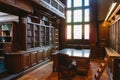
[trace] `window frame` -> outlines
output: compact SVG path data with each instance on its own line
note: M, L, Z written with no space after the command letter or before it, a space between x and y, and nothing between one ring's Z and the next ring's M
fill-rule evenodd
M66 38L68 42L75 41L89 41L90 39L90 0L89 1L89 6L84 6L84 4L85 0L82 0L82 6L78 7L74 7L74 3L72 2L75 0L71 0L71 9L70 7L66 9L66 12L69 10L70 12L71 10L71 22L67 22L67 18L66 21L66 25L71 25L72 29L71 27L72 31L71 29L72 34L71 39L67 39L67 36ZM73 37L74 33L73 26L75 25L82 25L82 39L74 39L74 35ZM75 10L82 10L82 21L80 22L74 22L74 13L73 15L74 11ZM84 26L87 24L89 24L89 39L84 39ZM85 16L84 18L85 14L85 9L89 9L89 21L85 22L84 20ZM66 17L68 17L67 14L68 13L66 13Z

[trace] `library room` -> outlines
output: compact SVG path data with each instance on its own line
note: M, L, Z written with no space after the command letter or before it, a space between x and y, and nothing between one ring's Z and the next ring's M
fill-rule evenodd
M0 0L0 80L120 80L120 75L119 77L120 71L120 0Z

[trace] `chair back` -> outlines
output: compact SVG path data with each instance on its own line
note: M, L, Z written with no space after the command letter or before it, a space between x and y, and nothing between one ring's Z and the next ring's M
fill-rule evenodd
M63 53L59 53L57 54L58 62L58 66L67 66L65 67L69 66L68 59L68 55Z

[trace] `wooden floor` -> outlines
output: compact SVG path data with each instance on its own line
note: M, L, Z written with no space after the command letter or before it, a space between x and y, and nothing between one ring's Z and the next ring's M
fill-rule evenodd
M46 64L45 64L42 66L26 74L25 74L16 80L58 80L57 73L58 72L52 72L52 65L54 64L51 62L53 61L49 62ZM76 76L71 80L94 80L94 76L98 67L100 66L100 60L92 60L90 64L90 68L88 72L88 76L82 74L78 75L74 75ZM105 70L101 78L101 80L109 80L109 78Z

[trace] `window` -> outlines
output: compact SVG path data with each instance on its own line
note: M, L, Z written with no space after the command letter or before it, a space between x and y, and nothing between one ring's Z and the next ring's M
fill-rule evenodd
M73 29L74 27L73 31L74 29L74 39L82 39L82 25L74 25Z
M89 0L84 0L84 4L85 6L89 6Z
M85 9L85 13L83 14L85 14L84 19L85 22L89 22L90 18L89 20L89 9Z
M67 12L67 22L71 22L71 11L69 9Z
M89 40L90 28L90 11L89 7L90 9L89 4L90 6L89 1L91 0L67 0L67 14L66 12L67 18L67 39L74 40Z
M68 8L71 8L71 0L68 0L67 5Z
M75 21L73 22L82 22L82 17L79 16L82 16L82 10L74 10L73 16L74 16L73 20Z
M74 2L74 7L81 7L82 5L82 0L72 0L74 1L73 4Z

